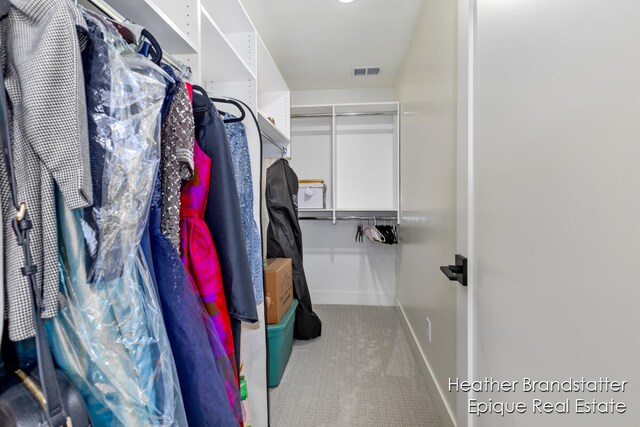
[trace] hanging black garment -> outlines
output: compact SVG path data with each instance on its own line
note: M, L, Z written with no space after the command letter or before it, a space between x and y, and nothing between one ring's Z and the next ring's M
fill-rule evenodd
M194 87L193 94L193 105L197 142L204 153L212 159L211 182L204 218L213 238L218 255L227 305L231 321L237 366L241 365L241 321L252 323L258 322L258 316L248 255L245 244L240 203L236 185L233 161L223 121L210 99Z
M312 309L312 305L303 265L302 234L298 219L298 178L286 159L280 159L267 169L266 192L266 199L269 218L269 224L267 234L267 258L292 258L294 296L299 302L296 311L296 317L294 327L294 338L305 340L316 338L321 335L322 322Z

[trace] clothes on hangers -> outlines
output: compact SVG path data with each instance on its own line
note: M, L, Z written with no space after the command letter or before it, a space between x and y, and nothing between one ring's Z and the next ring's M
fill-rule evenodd
M94 425L101 426L157 425L176 426L186 425L186 417L173 357L154 284L151 279L140 245L160 157L160 110L165 97L165 73L148 60L129 50L110 25L89 13L84 14L94 35L107 43L111 77L113 84L108 96L103 96L101 113L93 117L98 132L89 136L104 149L103 175L93 175L103 188L100 204L83 210L72 210L60 195L58 199L58 222L60 226L60 312L52 321L50 340L56 362L80 390L87 403ZM88 92L101 89L88 86Z
M184 263L193 278L202 298L206 308L214 324L235 372L237 372L237 367L230 323L220 266L216 249L209 230L203 218L210 184L212 162L196 144L194 151L195 169L194 178L186 184L182 191L181 224L181 255Z
M170 66L159 67L146 56L162 57L162 50L148 30L140 30L131 45L107 18L75 6L70 0L0 2L0 65L10 70L4 84L14 105L11 126L21 199L26 198L34 225L34 251L45 302L46 325L55 362L81 392L95 426L238 426L244 423L237 368L240 356L240 323L258 321L256 301L262 301L262 263L260 233L253 215L253 188L246 133L240 117L227 116L227 127L204 92L192 107L189 86L179 80ZM13 245L3 248L8 267L6 305L20 362L34 363L29 317L21 318L22 276L15 269L22 257ZM0 169L3 213L16 214L7 205L6 170ZM28 70L36 80L19 80Z
M211 161L196 144L194 152L195 159L195 172L193 180L186 185L182 193L181 223L182 247L181 253L183 263L190 273L200 294L207 312L223 347L227 362L231 365L233 372L232 383L228 383L227 387L235 386L234 396L230 396L230 404L235 409L239 405L237 379L237 363L231 326L217 252L209 230L203 218L210 181Z
M248 256L245 246L237 243L245 241L240 204L231 154L224 124L215 106L203 90L194 87L193 100L197 142L202 151L212 160L211 179L204 219L212 235L218 254L228 310L230 314L237 365L240 365L240 349L241 322L254 323L258 321L258 317Z
M157 178L155 193L152 203L150 219L152 259L157 278L157 286L168 334L175 360L189 426L198 427L237 425L241 415L237 410L229 404L230 399L240 400L235 386L235 374L221 341L196 289L191 277L185 268L181 258L166 235L161 231L162 201L160 180Z
M31 0L18 2L5 2L5 15L0 21L0 56L5 73L4 85L10 106L10 133L13 141L16 176L19 182L18 199L27 202L34 227L30 235L34 261L38 269L37 282L43 294L44 311L41 317L50 318L56 315L58 308L57 300L58 280L57 271L58 253L54 187L59 188L67 205L74 209L91 205L93 198L91 183L84 86L78 31L86 28L84 20L71 0ZM21 271L22 252L15 239L9 222L5 222L3 229L5 247L8 327L11 340L16 341L34 336L35 331L31 315L27 282ZM2 203L5 219L13 216L4 166L0 165Z
M231 122L236 117L227 113L224 118L235 174L235 179L239 196L244 236L251 272L255 300L258 305L263 301L263 260L261 236L254 215L253 181L252 176L251 163L245 126L242 122Z
M198 293L191 277L184 266L179 254L166 234L162 232L161 226L163 215L163 197L162 175L166 167L159 168L152 199L149 223L149 245L146 256L155 274L155 280L169 339L173 353L183 398L188 425L192 427L224 426L237 425L242 414L229 404L230 400L239 401L234 372L219 337ZM171 96L165 97L165 104L170 103L172 108L167 108L165 122L171 118L169 112L175 110L180 114L180 108L193 112L187 92L188 107L181 102L173 106L177 98ZM171 93L171 87L185 84L176 80L176 85L167 84L168 94ZM164 70L173 77L171 68L162 66ZM162 156L164 164L166 156Z

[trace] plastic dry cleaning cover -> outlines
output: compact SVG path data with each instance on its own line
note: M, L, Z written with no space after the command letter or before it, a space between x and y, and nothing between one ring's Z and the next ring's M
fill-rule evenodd
M169 344L156 291L141 249L140 242L148 216L151 195L160 157L160 113L166 91L164 78L169 78L159 67L130 49L109 22L84 11L89 28L102 33L103 51L91 71L107 78L87 86L88 95L100 100L89 111L92 164L101 165L93 169L94 188L99 188L93 208L72 211L65 207L62 197L58 196L60 294L61 308L58 316L49 323L49 334L56 361L81 391L87 403L95 426L187 426L173 358Z

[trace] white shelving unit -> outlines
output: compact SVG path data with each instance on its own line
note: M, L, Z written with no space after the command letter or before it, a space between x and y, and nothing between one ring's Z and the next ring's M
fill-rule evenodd
M119 15L148 29L158 41L163 50L192 68L191 83L203 86L212 97L232 97L244 101L257 116L263 135L263 157L282 157L283 150L290 151L290 93L287 84L252 22L240 0L102 0ZM265 327L262 304L258 308L262 320L259 325L242 329L242 358L250 396L250 412L254 426L268 426L267 404ZM257 223L261 224L260 211L261 154L260 136L249 112L244 122L247 132L252 169L254 190L254 215ZM226 104L218 107L233 114L238 114ZM81 5L95 10L88 0L80 0ZM270 116L275 120L275 125L269 121Z
M241 54L237 49L237 45L232 44L227 36L222 30L204 6L201 6L203 51L202 58L202 77L205 83L211 82L212 85L218 82L237 81L248 81L256 79L255 72L248 64L251 58L246 55ZM249 39L246 44L251 44Z
M265 146L266 157L290 156L290 92L286 83L276 64L261 38L258 36L257 44L258 58L258 67L260 71L258 78L258 90L259 94L258 107L260 118L260 125L271 146ZM270 117L275 123L270 122Z
M301 179L323 179L327 185L327 208L322 210L310 209L300 209L300 218L332 216L334 225L339 217L350 216L369 216L394 217L400 223L400 127L399 102L380 103L315 105L292 106L292 140L295 152L292 163Z
M193 54L198 52L198 13L196 0L183 0L179 2L181 7L177 7L176 2L169 0L106 0L108 4L119 13L128 19L147 28L159 41L163 49L172 54Z
M289 155L290 145L290 137L284 134L282 130L280 129L269 120L262 111L258 111L258 117L259 123L263 134L263 138L267 140L270 144L265 146L265 150L264 157L286 157Z

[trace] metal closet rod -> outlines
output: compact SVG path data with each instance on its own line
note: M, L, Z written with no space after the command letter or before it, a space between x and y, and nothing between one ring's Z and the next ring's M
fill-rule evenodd
M86 0L98 9L109 18L120 23L127 22L128 20L107 3L102 0ZM190 67L180 61L176 60L173 56L163 51L162 57L162 61L169 65L181 73L185 79L189 79L192 75L192 71Z
M269 136L266 133L262 132L261 133L262 137L268 141L270 143L278 148L281 152L282 157L286 157L285 156L287 153L287 148L278 144Z
M366 116L376 116L397 115L398 113L394 111L388 112L354 112L336 113L335 116L338 117L343 117ZM291 117L294 118L311 118L332 117L335 115L331 113L311 113L309 114L292 114Z
M375 220L388 221L397 221L398 219L397 217L385 216L339 216L335 218L337 220L371 220L371 221ZM312 217L307 216L303 217L299 217L300 220L333 220L334 218L332 216L320 217Z

